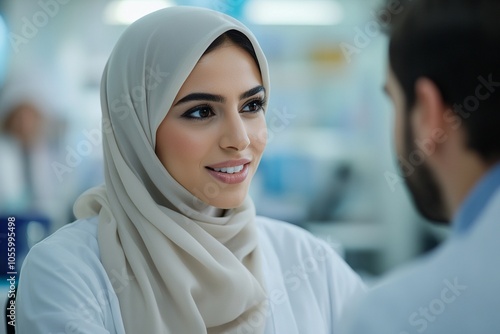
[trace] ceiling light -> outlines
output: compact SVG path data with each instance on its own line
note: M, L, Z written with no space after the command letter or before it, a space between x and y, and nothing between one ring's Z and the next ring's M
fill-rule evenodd
M262 25L332 25L339 24L343 18L343 8L339 3L332 0L294 0L290 1L276 0L253 0L246 4L245 9L245 18L252 23Z
M163 8L169 7L174 5L171 1L165 0L123 0L119 1L113 1L108 4L104 12L104 21L106 24L117 25L127 25L150 13Z

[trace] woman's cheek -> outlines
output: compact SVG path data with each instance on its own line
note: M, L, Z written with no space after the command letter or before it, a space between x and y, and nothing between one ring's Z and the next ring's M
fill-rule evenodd
M267 143L268 137L268 131L266 122L264 117L262 115L262 117L258 119L256 123L253 127L251 132L252 134L251 139L254 143L254 146L259 154L262 154L264 150Z

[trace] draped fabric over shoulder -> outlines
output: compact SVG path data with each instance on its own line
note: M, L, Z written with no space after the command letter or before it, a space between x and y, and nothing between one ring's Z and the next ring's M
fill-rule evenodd
M264 319L266 299L262 274L253 202L248 197L240 207L227 211L224 217L205 216L207 205L176 182L163 166L155 154L155 139L157 129L169 110L180 88L207 48L217 37L229 30L242 31L253 44L259 63L264 87L269 91L269 83L267 62L255 38L247 28L233 18L210 10L192 7L170 7L145 16L128 27L113 50L103 74L101 89L103 145L106 185L91 189L82 195L75 204L75 215L79 218L99 215L98 240L102 262L117 294L126 331L131 334L140 333L262 333L265 323ZM201 195L207 189L199 189Z

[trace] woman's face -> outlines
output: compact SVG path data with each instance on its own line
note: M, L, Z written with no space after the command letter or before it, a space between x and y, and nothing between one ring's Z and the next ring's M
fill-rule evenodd
M262 107L265 102L266 93L263 87L260 73L256 63L248 53L239 47L232 44L224 44L201 58L182 86L165 118L159 126L156 136L156 153L160 160L172 177L191 193L206 203L215 207L226 209L238 207L246 197L250 183L260 161L266 143L267 133L264 111Z

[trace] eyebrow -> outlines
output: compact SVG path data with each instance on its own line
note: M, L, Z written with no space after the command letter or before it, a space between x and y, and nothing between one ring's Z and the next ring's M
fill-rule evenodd
M240 100L246 99L263 91L265 94L265 88L261 85L259 85L245 92L240 95Z
M198 93L192 93L187 95L174 104L175 106L192 101L207 101L214 102L223 103L227 100L223 96L214 94L205 93L201 93L197 92ZM239 96L240 100L248 98L261 92L265 92L265 88L261 85L259 85L243 93Z

